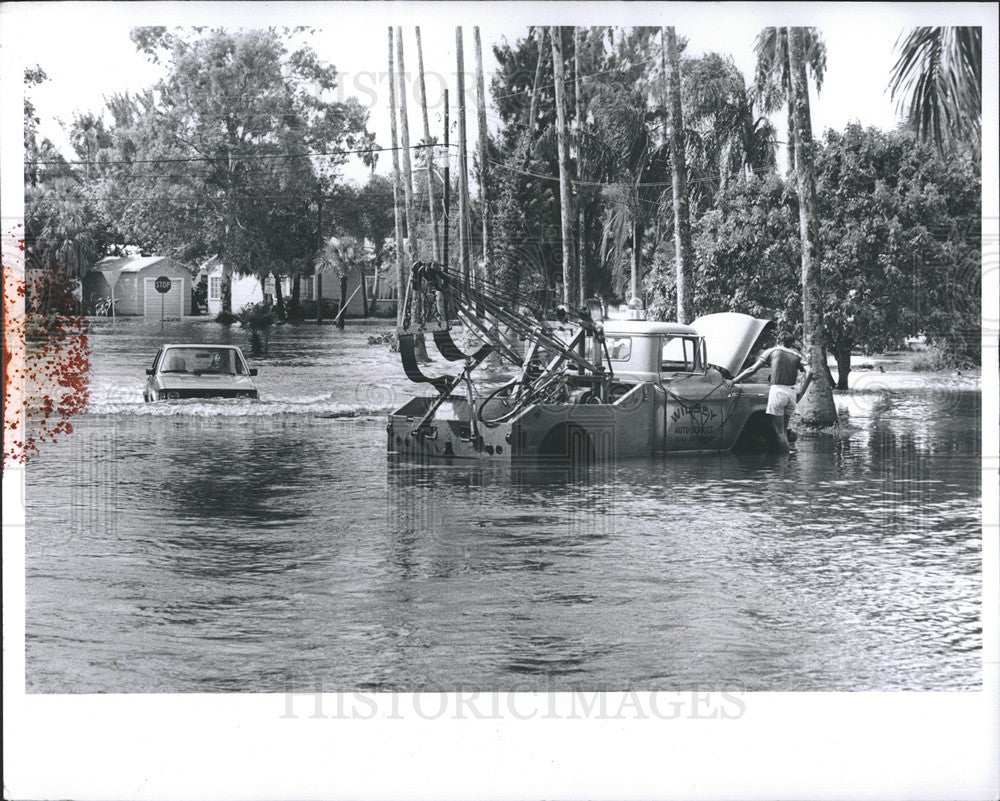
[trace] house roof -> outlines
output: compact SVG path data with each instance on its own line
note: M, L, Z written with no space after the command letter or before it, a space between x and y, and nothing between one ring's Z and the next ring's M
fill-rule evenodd
M170 257L162 256L127 256L123 257L108 257L98 262L92 269L103 272L132 273L138 272L148 267L164 261L170 261Z
M207 274L213 272L217 267L221 269L222 265L217 253L208 258L197 267L197 275Z

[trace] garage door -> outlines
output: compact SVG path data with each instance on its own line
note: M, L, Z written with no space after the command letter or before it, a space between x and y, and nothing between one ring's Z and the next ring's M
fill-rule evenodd
M155 278L144 278L144 315L159 318L161 311L161 297L163 313L166 318L178 318L183 316L183 300L185 288L185 280L181 278L171 278L171 287L169 291L161 295L155 288Z

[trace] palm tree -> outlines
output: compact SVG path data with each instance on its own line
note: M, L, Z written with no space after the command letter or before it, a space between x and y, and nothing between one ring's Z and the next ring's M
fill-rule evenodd
M757 58L754 91L761 110L766 114L774 113L784 106L787 110L789 168L794 169L795 164L794 143L795 129L793 109L791 103L791 76L789 70L789 29L782 27L766 27L758 34L755 44ZM821 89L826 67L826 46L816 28L801 28L805 65L816 86L817 92Z
M676 278L677 321L684 324L690 320L692 253L686 155L684 135L678 50L675 30L671 25L663 29L661 43L661 58L665 80L667 113L666 117L671 159L672 193L674 220ZM633 286L638 281L633 275Z
M789 69L791 80L791 102L795 123L796 177L799 211L801 246L801 271L803 314L803 341L805 354L813 369L813 380L798 409L804 421L807 425L823 426L835 423L837 419L830 376L826 364L823 318L823 299L818 245L819 227L816 207L814 145L812 138L806 67L807 37L803 28L789 28L788 33Z
M340 308L337 319L337 326L343 328L345 315L344 307L349 299L347 292L349 275L355 270L359 270L359 280L363 283L365 278L363 269L368 260L363 244L351 236L346 235L339 237L333 236L326 241L317 256L315 266L317 271L336 272L340 282Z
M631 254L629 298L636 297L642 275L642 252L646 230L652 220L660 214L660 201L671 192L670 147L668 143L657 143L647 123L644 99L628 87L617 84L607 84L596 87L591 106L596 151L589 161L601 165L610 183L602 192L606 210L605 214L602 251L605 260L610 263L612 276L619 279L623 276L626 253Z
M982 29L978 27L919 27L898 38L896 47L900 55L892 70L889 85L891 96L905 112L909 122L923 139L932 140L939 150L954 142L978 143L981 129L982 61Z
M719 191L727 186L731 178L741 175L759 175L773 171L775 167L776 138L774 128L766 117L757 114L754 109L753 90L748 88L741 73L731 58L714 52L685 62L684 96L690 167L694 177L692 193L697 211L703 211Z

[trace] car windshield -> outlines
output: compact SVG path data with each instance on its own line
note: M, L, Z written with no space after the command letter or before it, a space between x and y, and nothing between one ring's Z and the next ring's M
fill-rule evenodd
M173 347L166 350L161 361L160 373L185 373L198 375L207 374L234 375L245 375L247 371L239 354L231 348L221 347Z

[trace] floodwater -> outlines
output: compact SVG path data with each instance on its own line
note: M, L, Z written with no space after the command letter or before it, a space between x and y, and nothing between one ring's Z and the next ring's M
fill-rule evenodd
M366 339L384 327L286 327L273 333L269 358L257 360L262 401L141 403L143 374L160 342L245 342L244 332L207 323L156 323L99 321L92 326L93 368L91 411L77 419L73 434L46 448L27 465L26 685L29 692L113 692L561 690L974 690L982 678L980 396L976 379L931 377L899 387L891 374L856 375L858 391L837 395L847 427L837 436L803 436L793 455L697 455L579 468L393 462L385 454L385 411L419 390L405 380L396 355Z

